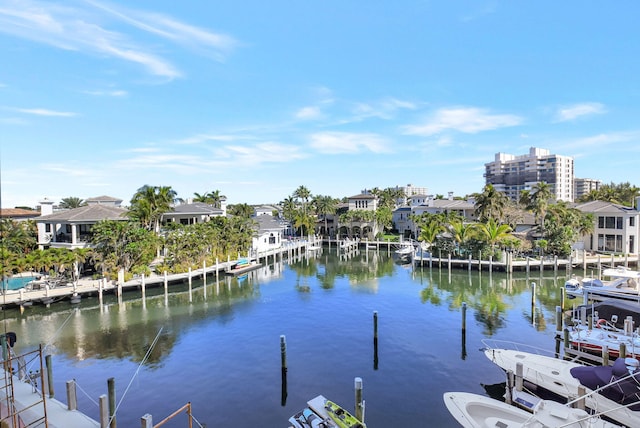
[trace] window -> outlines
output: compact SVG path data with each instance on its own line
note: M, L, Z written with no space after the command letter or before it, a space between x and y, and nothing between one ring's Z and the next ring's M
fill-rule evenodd
M629 244L628 253L635 253L635 242L634 235L630 235L629 238Z
M621 217L616 217L616 229L618 229L622 230L623 228L623 218Z
M629 226L633 227L635 224L635 217L630 217L629 220Z
M615 227L615 217L606 217L605 220L605 228L610 229L614 229Z
M604 223L605 221L603 216L599 216L598 219L598 228L604 228Z

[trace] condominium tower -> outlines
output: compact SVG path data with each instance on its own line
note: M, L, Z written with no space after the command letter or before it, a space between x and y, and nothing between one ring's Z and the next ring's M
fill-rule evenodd
M517 201L522 190L532 190L537 183L544 182L549 184L555 199L570 202L574 201L574 161L572 157L552 154L547 150L532 147L526 155L515 156L510 154L496 153L494 161L485 164L485 175L486 184L492 184L496 190L503 193L513 200Z

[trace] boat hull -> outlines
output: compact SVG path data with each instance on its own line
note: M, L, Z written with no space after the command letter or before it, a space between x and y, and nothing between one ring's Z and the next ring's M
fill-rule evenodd
M485 349L485 356L494 363L506 371L512 370L515 374L517 363L523 363L523 378L527 381L532 383L555 394L572 399L579 397L580 382L570 374L572 368L585 367L580 364L550 357L509 349ZM599 413L603 413L609 418L625 426L640 426L640 412L621 407L618 403L600 394L590 394L592 390L583 386L586 391L585 403L587 407Z

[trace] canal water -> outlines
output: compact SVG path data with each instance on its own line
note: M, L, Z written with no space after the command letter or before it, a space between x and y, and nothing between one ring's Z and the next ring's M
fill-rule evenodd
M190 401L194 417L207 428L238 427L288 427L287 419L320 394L353 410L355 377L361 377L366 405L365 417L368 427L457 427L444 405L441 394L450 390L486 394L485 386L504 382L505 375L480 352L483 339L512 340L554 351L555 343L555 308L559 303L566 272L490 273L434 267L414 268L399 263L388 251L364 250L346 257L326 248L316 254L289 262L271 264L240 278L207 276L206 282L193 280L191 293L188 284L171 285L166 297L163 287L147 289L144 301L139 290L127 292L121 300L107 295L101 307L97 297L85 299L76 307L62 301L47 307L33 305L21 313L16 309L2 311L4 330L17 332L16 352L23 353L45 343L45 351L52 354L55 397L66 402L65 381L77 380L79 409L98 420L98 398L107 392L107 379L115 378L118 427L140 427L140 417L149 412L157 423ZM285 336L287 371L285 386L281 369L281 336ZM186 427L186 416L179 416L165 427ZM463 301L466 305L466 332L462 333ZM374 346L374 312L377 316L377 346ZM536 283L536 298L532 301L532 281Z

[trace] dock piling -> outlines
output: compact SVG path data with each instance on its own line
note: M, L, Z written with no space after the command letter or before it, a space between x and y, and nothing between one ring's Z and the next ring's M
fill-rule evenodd
M378 370L378 319L378 315L377 311L374 311L373 317L374 331L374 336L373 340L374 348L374 370Z
M355 416L359 421L364 422L364 402L362 397L363 387L363 383L361 377L357 377L354 379L355 397Z
M47 387L48 385L49 398L53 398L54 396L53 373L52 362L52 358L51 354L45 356L45 360L47 375Z
M115 382L115 378L112 377L107 380L108 386L108 410L110 423L109 428L117 428L116 417L116 401Z
M109 417L108 400L106 394L102 394L99 398L100 428L108 428L109 424Z
M77 395L76 384L75 380L70 380L66 382L68 410L72 411L77 409Z

